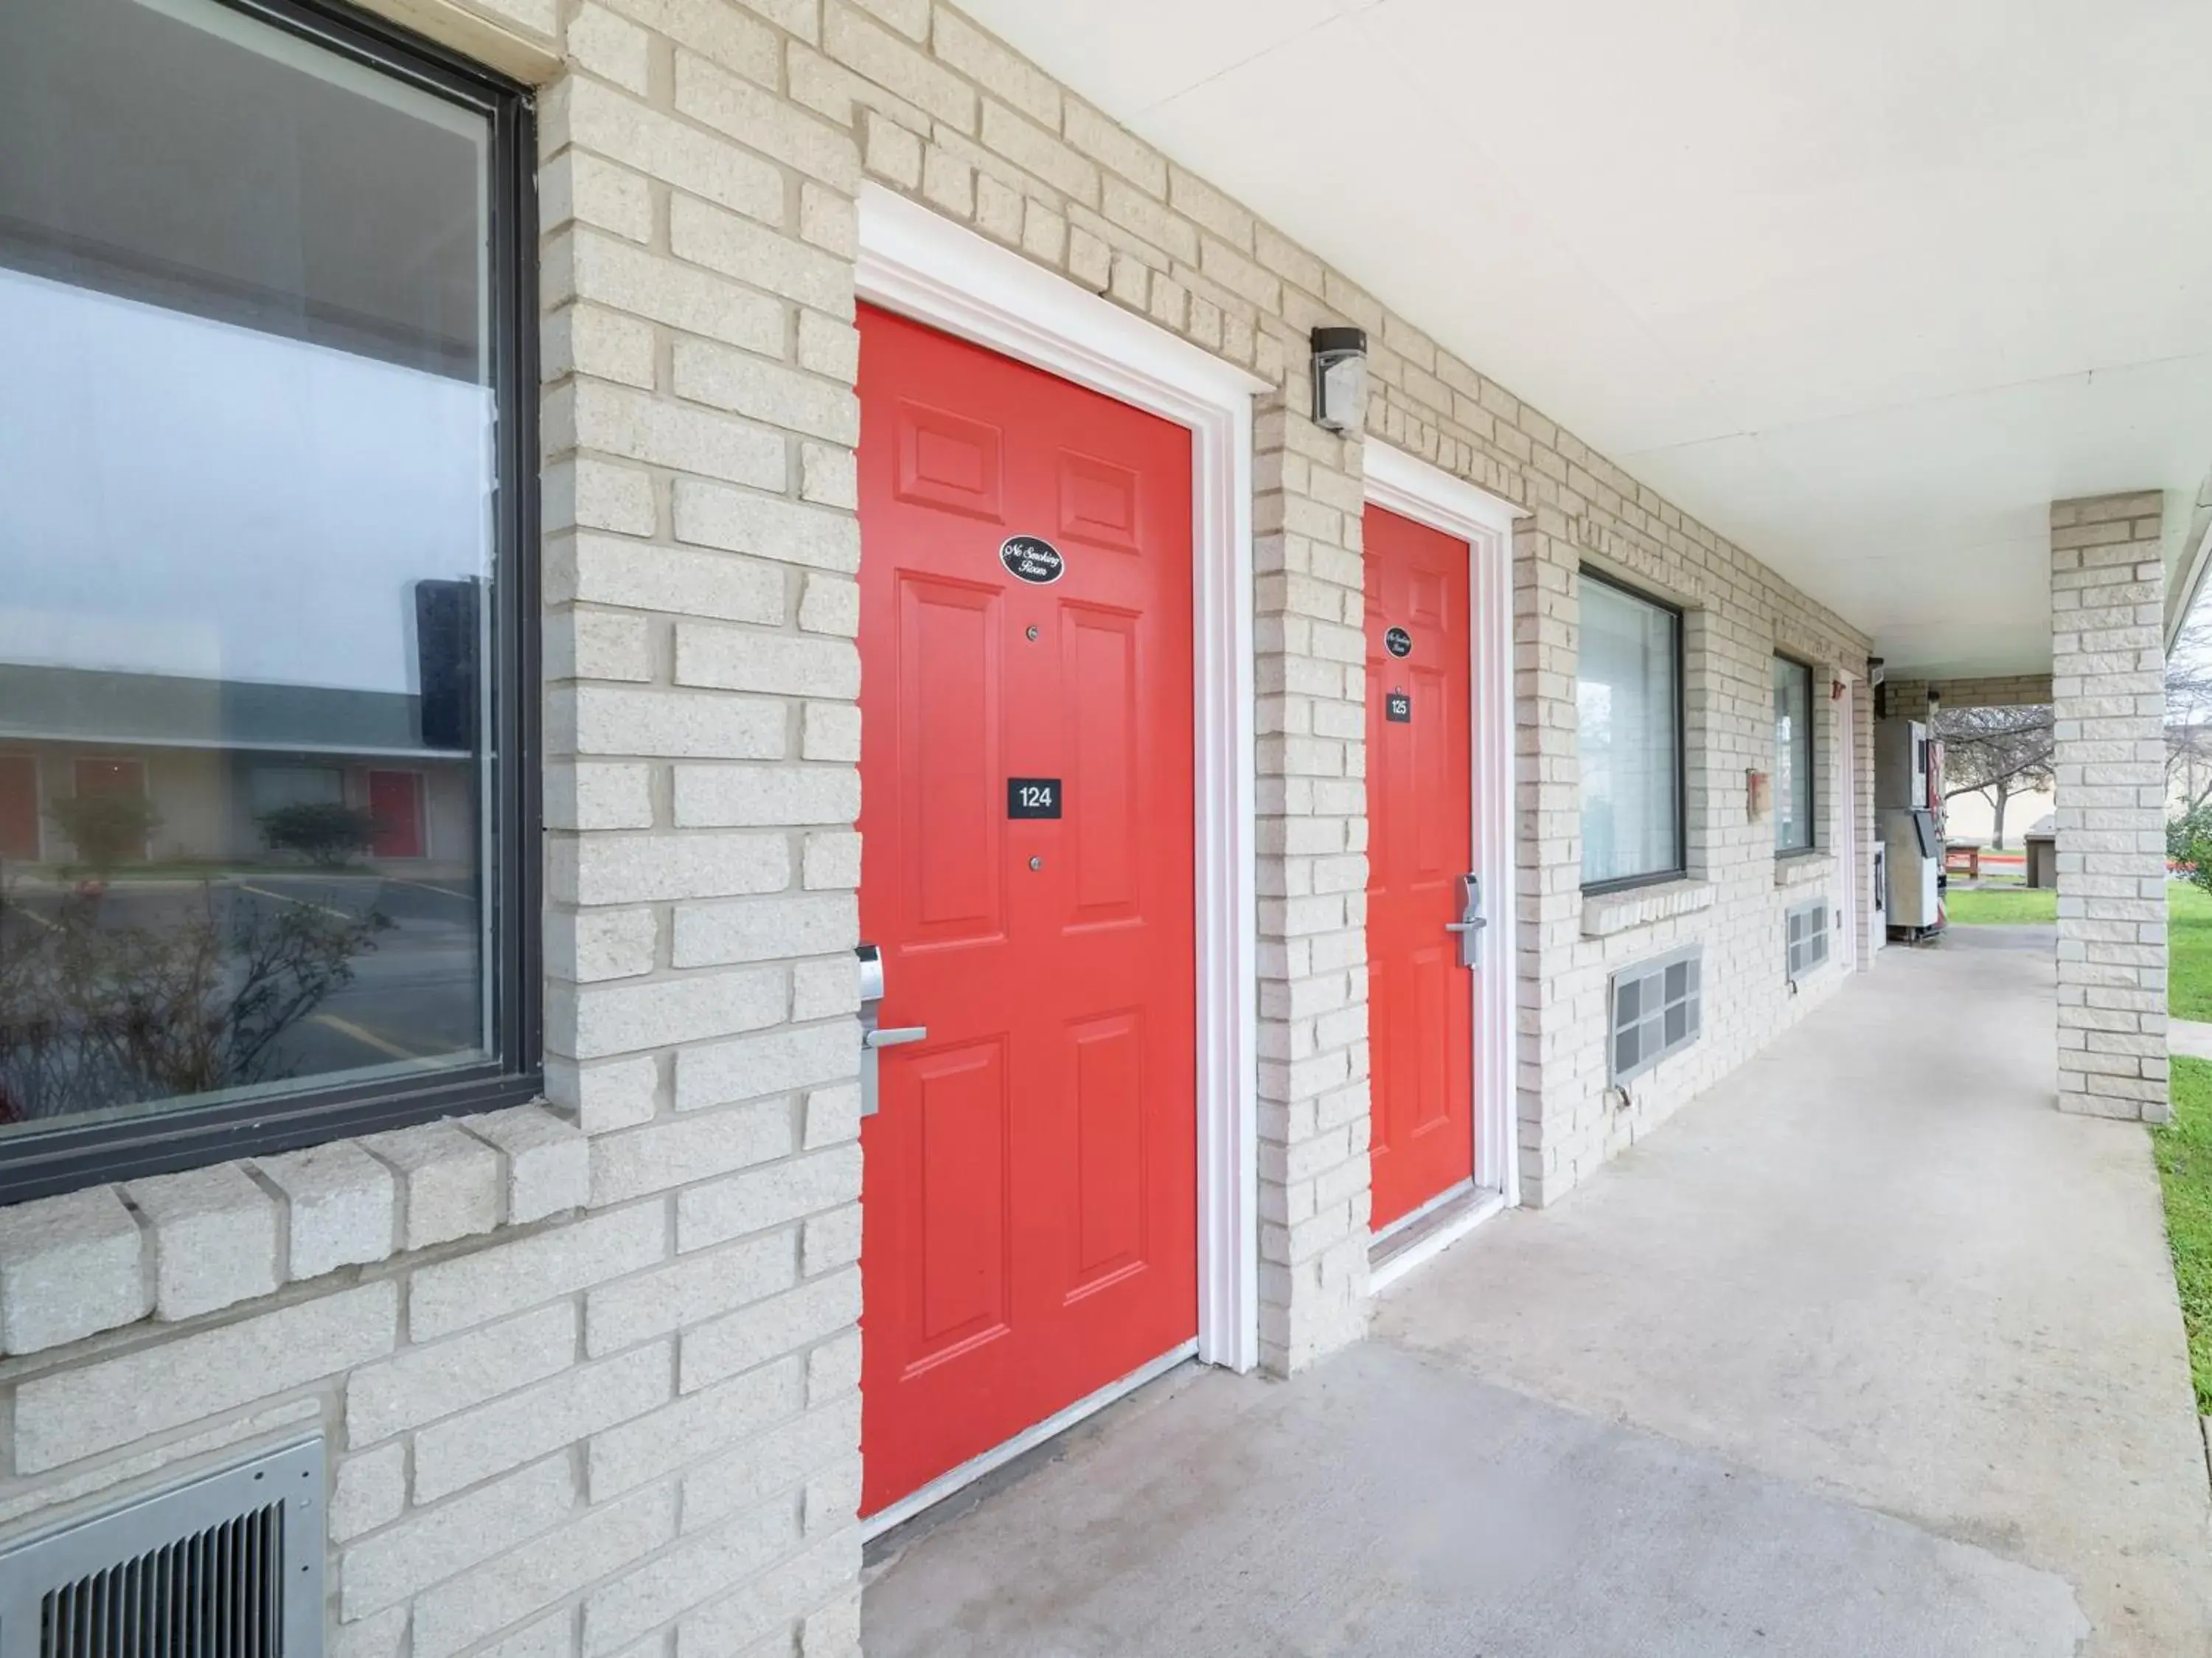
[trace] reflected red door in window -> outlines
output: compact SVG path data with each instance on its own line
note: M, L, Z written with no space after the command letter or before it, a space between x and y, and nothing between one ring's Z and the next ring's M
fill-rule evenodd
M78 796L112 796L143 797L145 791L143 765L137 759L80 759L73 762L73 789Z
M40 843L36 761L28 756L0 756L0 861L35 861L40 855Z
M1473 1174L1473 973L1459 966L1458 940L1446 927L1461 917L1460 877L1473 868L1469 574L1467 543L1373 506L1364 513L1370 848L1368 925L1371 1087L1371 1226L1380 1228Z
M371 856L381 859L419 859L425 855L424 843L422 774L411 771L372 770L368 774L368 804L375 826L371 842Z
M885 1027L927 1026L926 1041L880 1050L879 1112L865 1124L864 1510L872 1513L1174 1348L1196 1334L1196 1140L1190 435L1182 429L902 319L861 313L862 933L883 951ZM1049 555L1002 548L1014 536L1041 538L1063 561L1049 581Z

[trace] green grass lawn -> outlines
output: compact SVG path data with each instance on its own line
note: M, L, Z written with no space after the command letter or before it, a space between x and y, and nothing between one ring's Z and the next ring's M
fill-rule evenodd
M2212 896L2184 881L2169 885L2169 1011L2173 1017L2197 1021L2212 1021Z
M1983 888L1966 890L1952 889L1945 896L1946 912L1950 922L1964 925L2054 923L2057 917L2057 893L2052 888L2005 890ZM2208 916L2208 925L2212 927L2212 916Z
M2212 1414L2212 1063L2178 1058L2172 1062L2172 1122L2153 1131L2154 1152L2163 1188L2167 1231L2189 1346L2199 1413Z

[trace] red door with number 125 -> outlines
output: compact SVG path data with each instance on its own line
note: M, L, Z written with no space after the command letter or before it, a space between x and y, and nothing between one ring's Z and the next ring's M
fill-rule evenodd
M1459 936L1449 929L1462 918L1461 880L1473 867L1469 548L1464 540L1373 506L1364 513L1370 848L1369 916L1372 1225L1378 1229L1473 1176L1472 971L1459 965Z
M861 311L862 936L882 951L884 1027L926 1027L924 1039L878 1050L879 1111L864 1123L863 1510L872 1514L1176 1348L1196 1334L1196 1253L1191 454L1189 432L1031 368L885 313Z

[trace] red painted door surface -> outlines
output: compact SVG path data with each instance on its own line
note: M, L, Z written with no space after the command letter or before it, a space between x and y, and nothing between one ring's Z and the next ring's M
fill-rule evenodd
M74 792L80 797L108 796L143 797L145 791L143 765L137 759L80 759L73 762Z
M36 761L29 756L0 756L0 859L13 861L35 861L39 855L40 840Z
M368 775L368 807L375 825L369 847L373 856L381 859L417 859L424 856L422 775L412 771L371 770Z
M1184 430L1038 371L886 314L863 309L861 326L862 934L883 951L884 1027L927 1026L926 1041L879 1050L879 1112L864 1124L864 1511L872 1513L1190 1338L1196 1333L1195 1082L1190 436ZM1012 536L1042 536L1065 562L1048 585L1016 580L1000 554ZM1009 817L1013 778L1057 792L1060 820Z
M1469 576L1467 543L1374 506L1364 513L1370 849L1368 920L1371 1084L1372 1226L1380 1228L1473 1174L1472 972L1459 966L1458 938L1446 925L1461 918L1460 876L1473 869ZM1391 651L1392 630L1402 630L1403 656ZM1392 719L1392 697L1409 718Z

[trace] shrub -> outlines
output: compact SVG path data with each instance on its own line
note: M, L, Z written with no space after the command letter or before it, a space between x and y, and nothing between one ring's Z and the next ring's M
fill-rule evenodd
M301 802L274 809L258 820L264 843L272 851L297 853L319 867L339 867L364 852L371 844L378 825L371 812L335 802Z
M2167 859L2172 866L2201 890L2212 893L2212 804L2199 806L2167 818L2166 827Z
M81 795L54 802L47 814L74 847L78 860L102 876L123 863L143 857L148 837L161 820L150 801L138 795L98 794Z

